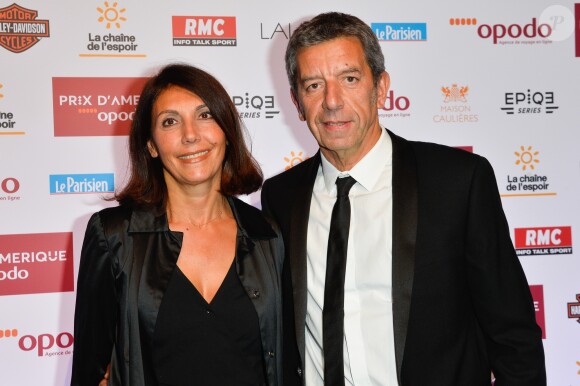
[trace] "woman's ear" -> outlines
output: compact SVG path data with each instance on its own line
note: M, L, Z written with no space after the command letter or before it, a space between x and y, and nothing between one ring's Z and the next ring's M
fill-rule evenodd
M158 152L154 144L150 139L147 143L147 147L150 154L152 158L157 158L158 156Z

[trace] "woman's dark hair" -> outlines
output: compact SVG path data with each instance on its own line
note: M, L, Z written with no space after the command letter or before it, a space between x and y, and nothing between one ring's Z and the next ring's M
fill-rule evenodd
M140 96L135 112L129 139L130 176L127 185L120 191L115 194L114 198L122 205L128 205L136 207L155 207L161 209L165 207L167 200L167 189L163 174L163 166L159 157L153 159L148 149L148 142L152 137L152 113L154 104L161 93L171 86L178 86L191 92L201 98L224 133L228 144L223 162L220 190L222 194L231 195L249 194L259 189L263 180L261 168L251 154L245 143L243 126L236 109L229 95L219 81L207 72L187 64L171 64L162 68L157 75L148 80Z

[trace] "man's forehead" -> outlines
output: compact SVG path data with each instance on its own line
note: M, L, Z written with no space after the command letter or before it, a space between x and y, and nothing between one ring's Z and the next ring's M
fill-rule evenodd
M323 73L330 72L334 74L339 74L351 72L361 72L370 71L362 46L357 38L347 37L342 37L307 47L302 48L298 50L296 59L298 73L301 78Z

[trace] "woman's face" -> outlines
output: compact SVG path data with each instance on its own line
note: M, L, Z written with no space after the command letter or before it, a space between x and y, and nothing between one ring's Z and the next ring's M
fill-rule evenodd
M176 86L170 86L161 93L154 104L152 114L152 137L148 144L148 149L153 158L159 157L163 165L165 180L169 190L174 187L181 188L187 188L191 186L205 186L216 190L220 188L222 166L226 149L226 141L225 134L213 118L209 109L197 95L183 88Z

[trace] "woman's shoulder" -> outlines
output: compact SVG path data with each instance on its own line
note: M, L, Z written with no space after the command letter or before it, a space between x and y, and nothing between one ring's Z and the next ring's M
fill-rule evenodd
M276 238L278 235L277 226L273 220L265 215L260 209L235 197L231 197L232 208L234 212L234 215L239 226L241 226L250 237L259 239L270 238Z
M131 218L132 209L122 206L115 206L102 209L92 214L92 215L88 223L88 228L97 227L101 228L105 235L109 235L114 234L122 230L127 228Z

